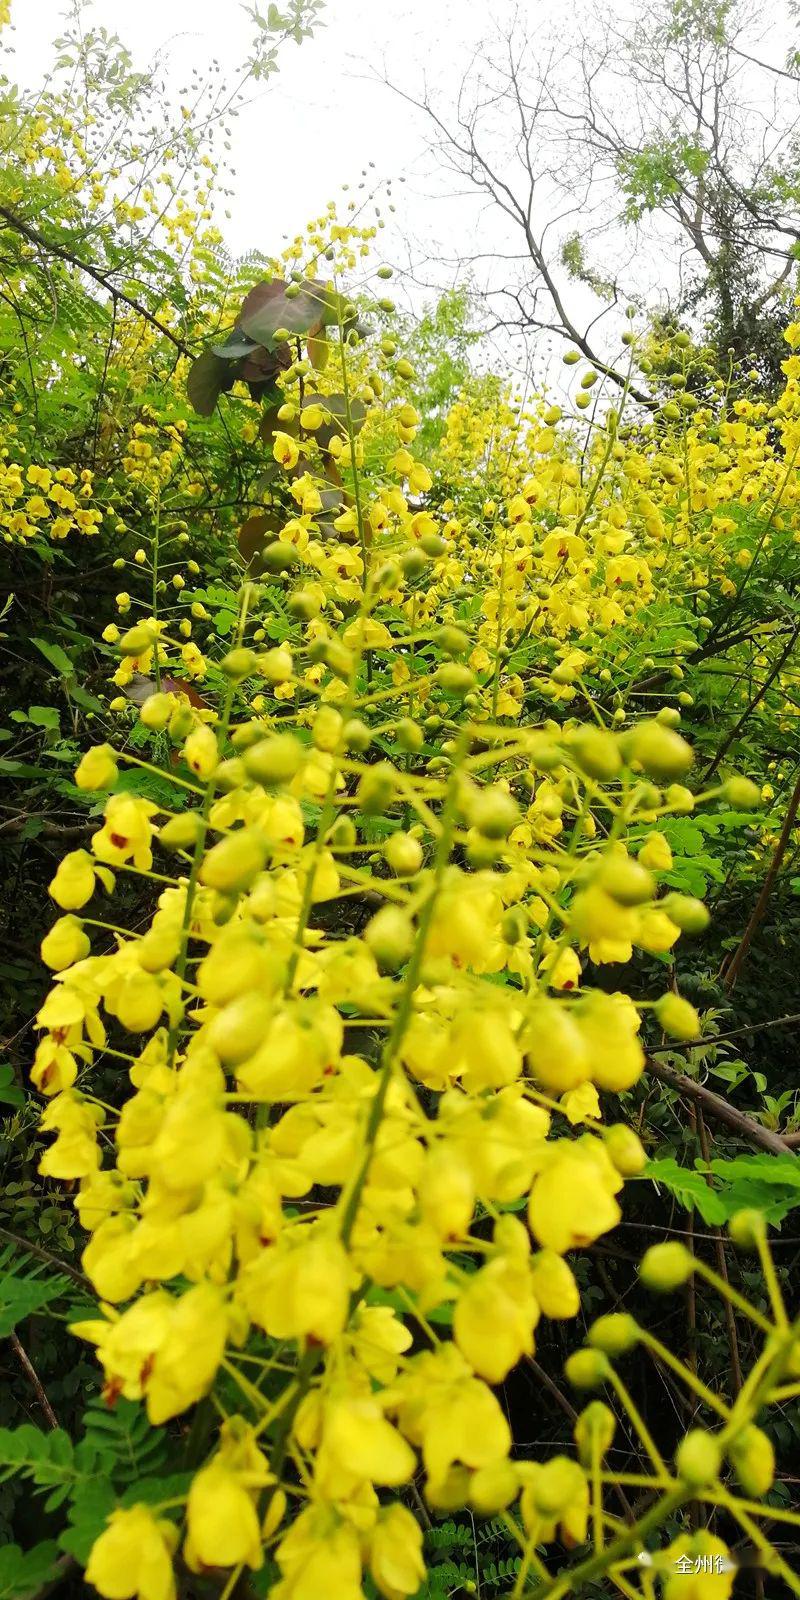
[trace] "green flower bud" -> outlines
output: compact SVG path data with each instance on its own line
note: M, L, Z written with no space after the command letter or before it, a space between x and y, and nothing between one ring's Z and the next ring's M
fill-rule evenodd
M637 1345L639 1338L639 1328L634 1318L626 1313L611 1313L598 1318L590 1329L588 1335L588 1342L591 1347L613 1357L627 1353Z
M424 734L419 725L409 718L403 718L397 725L395 731L395 739L400 748L409 753L416 754L421 750L424 743Z
M728 1447L728 1456L739 1484L749 1498L760 1499L771 1489L775 1475L775 1458L773 1446L767 1435L757 1426L750 1424L744 1428L734 1438Z
M611 732L598 728L585 727L568 736L567 747L582 772L601 782L611 781L619 773L622 763L618 740Z
M757 785L750 780L742 776L733 776L726 781L723 787L723 797L733 808L747 810L757 809L761 804L761 794Z
M519 809L513 797L502 789L493 787L477 791L469 800L467 809L470 825L482 836L490 840L502 840L508 837L511 830L519 822Z
M702 1489L716 1482L719 1476L722 1459L721 1448L715 1437L703 1429L693 1429L688 1432L678 1447L675 1457L675 1464L678 1477L688 1486L693 1489Z
M363 937L381 967L387 971L395 971L402 966L410 954L414 941L414 926L411 918L399 907L387 905L380 909L367 925Z
M655 881L648 869L630 857L615 852L608 855L602 860L598 874L598 883L618 903L625 906L635 906L651 900L655 892Z
M344 742L348 750L358 754L363 754L368 750L372 740L372 735L370 729L361 719L353 717L348 720L343 729Z
M600 1386L607 1381L610 1371L610 1365L604 1352L595 1349L587 1348L574 1352L567 1360L564 1366L564 1373L570 1384L577 1389L592 1389Z
M256 828L242 828L219 840L207 853L200 867L199 878L202 883L223 893L239 893L248 888L265 865L267 850L266 841Z
M700 1020L698 1012L692 1004L679 995L669 992L660 997L654 1008L657 1019L664 1031L673 1037L684 1041L698 1038L700 1031Z
M683 776L692 765L693 755L690 745L676 731L652 720L641 722L624 736L624 749L627 758L637 763L648 776L659 782L665 782Z
M388 837L383 846L384 857L390 867L399 877L411 877L419 871L424 859L422 847L417 839L407 833L395 832Z
M249 777L257 782L269 787L289 782L298 771L302 760L302 746L292 734L278 734L259 741L246 750L243 757L245 769Z
M396 777L395 770L390 763L383 761L370 768L361 778L356 793L357 805L365 815L382 815L388 808L394 799L396 790Z
M735 1213L731 1218L728 1225L728 1230L732 1241L737 1247L750 1250L757 1249L759 1241L766 1237L766 1224L763 1214L754 1208L743 1208Z
M639 1275L645 1286L654 1291L669 1292L683 1286L694 1273L694 1259L690 1251L678 1240L661 1243L650 1247L643 1257L639 1267Z
M647 1161L646 1153L640 1140L632 1128L624 1123L610 1125L604 1132L604 1143L614 1166L623 1177L638 1176L643 1170Z
M676 893L670 893L659 902L660 907L682 932L692 935L696 935L704 931L710 924L710 913L702 901L693 897Z
M590 1469L594 1461L602 1459L612 1444L616 1429L616 1418L608 1406L600 1400L594 1400L589 1403L579 1415L574 1425L573 1432L577 1447L579 1460L584 1468Z
M241 647L230 651L223 657L220 666L223 673L234 681L242 680L253 673L256 667L256 654L251 648Z
M162 731L170 721L176 706L174 695L161 692L157 692L148 696L143 703L139 712L140 721L148 728L155 731Z
M188 812L172 818L160 828L158 837L161 844L168 850L188 850L193 848L203 830L203 821L198 812Z
M447 693L461 698L474 688L476 682L475 675L468 666L452 661L443 663L434 674L434 682Z

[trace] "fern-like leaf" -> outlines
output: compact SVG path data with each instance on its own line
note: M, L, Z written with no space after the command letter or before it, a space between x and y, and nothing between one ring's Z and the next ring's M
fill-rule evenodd
M52 1274L41 1262L7 1244L0 1251L0 1338L8 1337L15 1327L27 1317L54 1301L74 1293L74 1289L66 1275Z

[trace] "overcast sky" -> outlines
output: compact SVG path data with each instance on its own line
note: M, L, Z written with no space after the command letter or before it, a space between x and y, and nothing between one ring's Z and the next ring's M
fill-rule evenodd
M419 305L427 281L445 285L450 269L446 262L480 251L493 262L475 264L475 274L519 271L496 260L504 251L520 249L500 215L483 208L430 152L431 124L381 81L382 74L417 95L425 83L434 94L452 100L486 32L519 16L545 52L546 35L558 38L582 16L591 25L602 9L598 0L573 0L557 13L551 0L326 0L314 38L282 48L279 72L234 123L231 157L235 170L230 219L218 218L234 256L257 247L271 254L341 193L342 183L357 186L369 162L369 184L404 177L394 188L395 217L380 242L392 264L414 263L417 285L413 302ZM92 0L85 18L118 33L141 70L159 60L176 90L195 66L203 72L216 56L231 84L251 42L254 28L239 0ZM65 9L65 0L12 0L17 77L31 87L42 80ZM780 59L790 38L785 19L790 0L766 0L758 54ZM677 249L654 252L649 299L676 269ZM600 307L587 290L569 288L575 319L588 322ZM642 0L613 0L617 16L628 21L641 12ZM547 356L549 337L536 343L549 370L563 348L556 340L552 359ZM577 219L586 237L592 220L581 212ZM636 269L641 283L647 262L637 254ZM546 193L538 208L549 209Z
M409 213L423 194L416 180L430 165L424 154L424 133L403 102L376 79L382 69L408 86L418 86L427 70L435 83L453 83L488 23L484 5L473 0L327 0L316 35L299 48L289 42L281 52L279 73L235 124L233 157L237 175L231 222L225 227L234 253L258 246L274 249L275 234L294 233L339 193L343 182L355 183L369 159L380 177L407 175ZM215 55L232 78L255 32L238 0L94 0L86 16L116 32L131 50L137 67L146 67L158 55L169 62L170 74L178 84L189 67L205 65ZM64 0L13 0L17 73L29 85L38 82L64 12ZM505 0L497 0L495 16L511 9Z

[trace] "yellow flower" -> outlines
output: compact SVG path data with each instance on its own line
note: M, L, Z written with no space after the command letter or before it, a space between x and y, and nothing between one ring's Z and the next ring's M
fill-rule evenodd
M94 867L91 856L85 850L76 850L64 856L49 887L50 896L65 910L74 910L83 907L94 893L95 881Z
M84 755L75 772L75 782L80 789L95 790L109 788L116 782L118 771L113 751L107 743L92 748Z
M282 1581L270 1588L270 1600L326 1600L363 1600L360 1539L355 1526L341 1519L334 1510L310 1504L301 1512L276 1550L276 1559L283 1576Z
M273 455L276 462L286 470L291 470L297 463L300 452L298 442L285 432L279 430L275 432L273 443Z
M71 915L58 918L42 941L40 948L42 960L54 971L59 972L79 961L89 954L90 942L79 919Z
M561 1099L561 1106L569 1122L574 1125L588 1119L598 1119L602 1116L598 1093L593 1083L585 1082L578 1087L564 1094Z
M622 1182L599 1141L589 1135L573 1144L560 1142L549 1150L547 1163L535 1181L531 1193L528 1213L531 1230L540 1244L561 1254L592 1242L620 1222L621 1212L615 1196Z
M354 1397L332 1401L326 1410L323 1424L322 1448L331 1458L339 1475L350 1473L379 1485L397 1486L410 1480L416 1468L416 1456L397 1430L383 1415L376 1399Z
M246 1564L255 1570L262 1566L263 1556L258 1517L253 1496L243 1485L238 1476L222 1460L216 1459L194 1476L189 1493L187 1509L188 1530L184 1551L185 1559L191 1571L200 1572L206 1567L232 1567Z
M311 1338L328 1345L346 1326L352 1271L346 1253L334 1235L310 1235L304 1230L299 1239L286 1240L286 1235L252 1262L240 1280L243 1300L254 1321L275 1339Z
M152 864L152 851L150 847L154 831L151 818L158 808L152 803L141 797L118 794L111 796L106 804L103 827L92 836L92 848L97 859L113 867L131 861L135 867L147 870Z
M174 1600L176 1589L172 1563L172 1553L177 1543L177 1531L170 1521L156 1518L145 1505L136 1505L128 1509L118 1509L111 1514L105 1529L94 1542L86 1569L86 1578L106 1600Z
M528 1260L515 1261L498 1257L474 1274L456 1302L453 1325L455 1342L475 1373L493 1384L501 1383L523 1355L532 1355L534 1350L533 1332L539 1317L539 1308L534 1297Z
M641 1075L645 1062L644 1050L637 1036L640 1023L638 1011L628 996L620 993L608 994L593 990L580 1001L579 1026L588 1051L589 1071L593 1082L603 1090L618 1093L631 1087Z
M544 1249L534 1254L531 1259L530 1266L533 1290L544 1316L556 1319L576 1316L580 1308L580 1297L578 1287L571 1270L561 1255L551 1250Z
M398 1502L381 1509L369 1545L369 1564L372 1577L385 1600L399 1600L403 1595L415 1595L425 1576L425 1565L422 1552L422 1532L412 1513Z
M97 1143L98 1116L96 1110L68 1088L49 1103L39 1124L43 1131L57 1130L57 1140L42 1156L38 1169L43 1176L64 1179L82 1178L93 1172L100 1164L100 1153Z

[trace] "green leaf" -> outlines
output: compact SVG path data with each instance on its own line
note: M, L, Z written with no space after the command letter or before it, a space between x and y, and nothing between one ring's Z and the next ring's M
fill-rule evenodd
M55 1541L47 1540L24 1552L17 1544L9 1544L0 1549L0 1600L25 1600L36 1595L56 1573L59 1559L59 1548Z
M48 729L58 730L60 726L60 714L57 708L49 706L41 706L35 705L30 707L28 713L29 721L36 726Z
M25 1095L23 1090L15 1084L14 1069L10 1063L1 1063L0 1068L0 1104L18 1107L25 1103Z
M0 1337L7 1337L21 1321L50 1303L71 1292L70 1282L65 1276L55 1275L46 1276L42 1264L11 1246L5 1246L0 1253Z
M61 676L68 677L73 677L75 669L74 664L64 650L58 645L41 639L37 637L32 637L31 642L49 662Z
M220 357L211 350L205 350L193 363L188 375L187 384L187 394L193 408L201 417L211 417L221 394L230 390L238 374L238 369L231 362Z
M729 1213L724 1203L710 1186L702 1175L693 1169L680 1167L676 1160L672 1157L648 1162L642 1176L668 1189L685 1209L698 1212L706 1223L719 1225L724 1222Z

